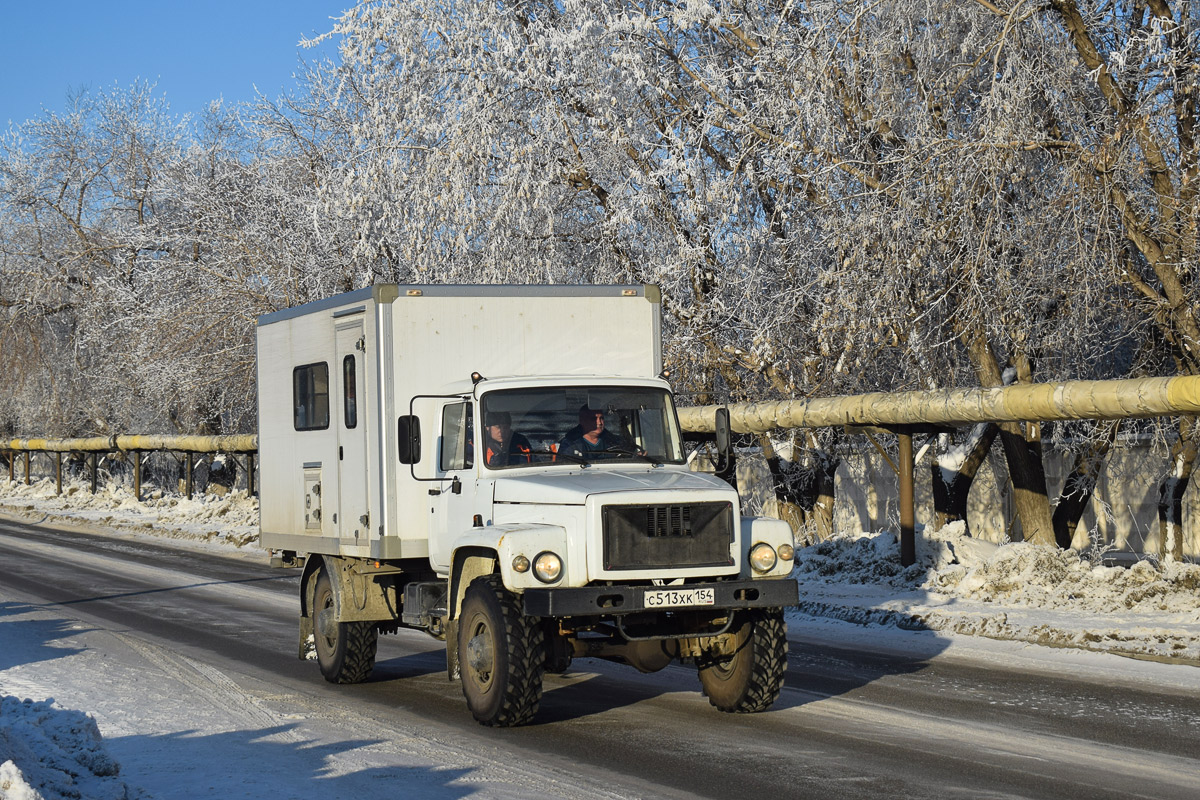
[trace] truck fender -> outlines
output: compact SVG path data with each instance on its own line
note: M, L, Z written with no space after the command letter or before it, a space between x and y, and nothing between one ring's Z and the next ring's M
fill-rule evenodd
M457 620L462 601L467 588L476 578L494 573L497 565L497 554L494 549L483 546L463 546L455 549L453 556L453 565L450 576L447 611L449 620Z
M467 546L454 549L447 596L446 647L447 657L447 672L449 680L454 681L460 679L460 670L458 654L458 620L459 612L466 589L475 578L492 574L496 568L497 559L495 551L485 547Z
M448 586L446 636L448 677L453 681L459 677L457 634L459 611L468 586L477 578L499 572L506 588L517 593L527 588L561 585L567 574L566 552L567 538L566 530L560 526L531 524L489 526L469 529L456 539L452 548L452 565ZM534 577L531 570L521 573L513 569L513 560L519 555L525 556L531 563L537 555L548 550L554 552L564 559L563 575L554 584L543 584Z
M529 588L543 588L564 585L573 565L568 562L566 529L558 525L521 523L523 524L505 524L469 529L454 541L452 548L452 562L457 568L460 561L478 557L482 554L490 560L489 571L473 573L470 578L457 587L452 580L450 617L457 618L457 609L470 581L482 574L500 573L504 585L509 591L520 593ZM521 573L514 568L514 559L521 555L531 564L540 553L553 552L563 561L563 570L558 580L548 584L537 580L531 568ZM581 571L585 566L581 560L578 567Z
M779 547L785 544L794 548L794 535L790 525L782 520L766 517L750 517L742 516L741 521L741 540L743 544L742 561L742 577L758 579L765 578L778 578L790 575L794 566L792 560L779 560L774 569L765 574L755 573L750 566L749 552L756 544L765 543L778 551Z

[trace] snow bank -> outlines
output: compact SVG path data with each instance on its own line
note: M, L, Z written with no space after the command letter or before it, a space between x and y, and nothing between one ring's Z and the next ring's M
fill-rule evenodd
M71 798L87 798L91 800L122 800L130 796L129 788L118 778L119 766L108 753L94 719L86 713L59 708L52 699L38 702L3 695L0 699L0 800L55 800Z
M1102 565L1074 551L1023 543L997 545L968 537L961 522L936 531L919 531L917 537L917 564L900 568L898 537L891 533L840 535L798 551L795 575L801 581L802 609L810 613L858 622L954 632L1200 663L1200 565L1141 561L1127 569Z
M54 518L84 520L112 528L149 532L159 536L213 542L241 547L258 542L258 499L240 491L222 495L195 493L191 499L159 489L145 490L141 501L136 500L131 489L113 482L98 487L96 495L91 495L89 482L79 480L65 481L62 495L57 495L54 478L43 478L26 487L23 482L0 480L0 506L27 515L43 515Z
M917 563L904 570L899 565L899 539L892 533L839 536L798 551L796 577L851 583L881 583L899 588L919 588L987 603L1102 612L1136 611L1196 615L1200 610L1200 565L1173 563L1161 565L1149 560L1139 561L1129 569L1094 564L1075 551L1024 543L997 545L968 537L961 521L937 531L923 531L918 534Z

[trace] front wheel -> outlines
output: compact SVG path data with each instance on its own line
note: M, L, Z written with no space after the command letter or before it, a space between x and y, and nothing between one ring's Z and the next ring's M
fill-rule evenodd
M751 713L767 710L778 698L782 689L787 662L786 626L781 609L771 609L747 615L733 634L733 653L726 655L714 655L704 660L699 667L699 678L704 691L712 705L721 711L735 713Z
M477 577L468 587L464 597L458 629L458 644L463 690L468 706L476 720L487 726L506 727L525 724L533 718L540 704L545 657L543 632L537 620L524 615L518 597L504 588L498 575Z
M331 683L350 684L364 682L373 670L378 640L378 630L374 622L336 622L334 612L334 596L331 583L327 570L322 568L318 574L314 591L313 615L315 651L322 674Z

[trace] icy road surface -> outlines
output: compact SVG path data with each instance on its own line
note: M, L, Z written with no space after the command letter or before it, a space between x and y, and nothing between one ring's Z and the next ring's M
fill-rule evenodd
M441 643L415 631L382 638L377 671L367 684L342 688L324 683L314 664L296 659L296 573L268 569L258 558L230 557L146 542L0 520L0 694L38 701L3 713L51 728L74 708L92 714L119 774L92 776L85 797L117 796L118 785L132 797L365 798L820 797L983 797L1196 798L1200 794L1200 669L1135 661L1108 655L856 625L792 614L788 685L774 711L749 717L719 714L699 693L694 670L677 664L651 676L595 660L577 661L565 676L549 676L536 724L516 730L484 730L469 718L458 685L446 681Z

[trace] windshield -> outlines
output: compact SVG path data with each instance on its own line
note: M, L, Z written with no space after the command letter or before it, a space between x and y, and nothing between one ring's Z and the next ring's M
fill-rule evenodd
M670 394L666 390L640 387L594 386L569 386L547 388L502 390L486 393L482 399L482 445L485 464L490 468L508 468L540 463L588 464L598 461L620 460L678 464L684 461L675 412Z

